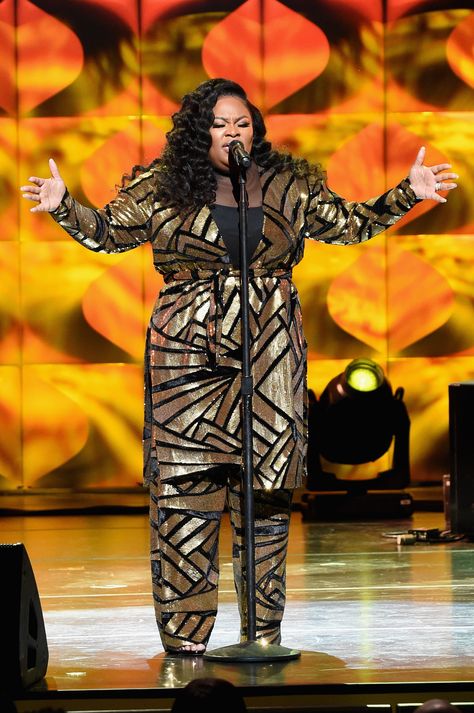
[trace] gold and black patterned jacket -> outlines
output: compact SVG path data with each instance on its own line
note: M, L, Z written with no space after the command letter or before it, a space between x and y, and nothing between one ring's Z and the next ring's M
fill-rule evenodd
M130 250L149 240L152 244L155 267L166 280L153 309L147 338L145 362L145 425L144 432L145 482L199 477L219 469L237 468L241 461L239 271L231 265L226 246L208 206L182 213L171 207L160 206L155 197L153 172L142 174L100 211L81 206L68 193L52 217L74 238L90 250L114 253ZM360 243L390 227L417 202L407 179L381 196L365 202L346 202L320 181L313 185L288 173L262 172L261 177L264 217L262 237L250 260L250 295L254 397L254 484L256 488L294 488L302 483L306 468L306 347L297 292L291 278L292 269L303 257L305 238L341 245Z

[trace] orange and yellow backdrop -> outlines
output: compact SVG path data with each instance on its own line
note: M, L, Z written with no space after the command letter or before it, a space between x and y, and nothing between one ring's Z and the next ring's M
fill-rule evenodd
M317 392L353 358L367 355L382 364L394 388L403 385L411 422L411 460L413 481L439 481L448 467L448 383L474 378L474 53L474 15L472 2L405 0L1 0L0 5L0 174L0 489L27 488L128 487L141 481L142 354L146 324L159 283L146 248L115 256L93 254L73 242L47 215L31 214L16 189L31 175L47 175L47 158L54 156L73 195L90 206L100 206L112 197L123 173L136 163L147 163L160 151L182 95L208 77L225 76L239 81L265 113L271 140L325 166L331 187L349 200L378 195L406 175L420 145L426 145L428 163L450 161L460 175L460 187L444 206L424 201L391 231L364 245L346 248L310 243L295 276L300 292L309 347L309 385Z

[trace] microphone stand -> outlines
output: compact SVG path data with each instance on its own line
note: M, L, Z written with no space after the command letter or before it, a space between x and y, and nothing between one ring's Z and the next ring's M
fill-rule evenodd
M262 639L256 640L256 593L254 503L253 484L254 475L253 466L253 413L252 409L253 383L250 350L249 293L249 270L247 228L248 195L246 189L246 172L249 160L242 159L236 160L232 151L229 151L229 162L231 170L238 170L239 184L239 229L240 251L240 301L242 356L241 396L244 510L243 510L245 542L246 587L247 641L219 648L204 654L206 660L225 662L263 662L287 660L298 658L301 652L280 645L270 644Z

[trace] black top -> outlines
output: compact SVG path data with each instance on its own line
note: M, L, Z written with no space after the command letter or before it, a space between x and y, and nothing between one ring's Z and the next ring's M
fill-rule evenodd
M239 218L238 207L233 207L222 205L215 205L212 209L212 214L221 234L232 264L235 268L240 266L239 223ZM262 206L248 208L247 217L247 239L248 237L247 249L249 262L262 236L263 224L263 210Z

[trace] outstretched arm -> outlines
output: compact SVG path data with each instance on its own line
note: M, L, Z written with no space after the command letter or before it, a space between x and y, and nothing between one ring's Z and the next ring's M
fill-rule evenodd
M305 237L325 242L343 245L362 242L375 236L393 225L409 211L421 199L431 199L444 204L447 200L438 194L439 190L453 190L457 184L448 181L458 176L448 171L450 164L441 164L429 167L423 165L425 150L423 146L419 151L408 177L395 187L382 195L363 202L347 201L329 189L324 182L318 183L310 195L306 212Z
M150 173L142 174L125 188L120 190L115 198L102 209L94 209L84 206L70 196L54 160L49 159L51 178L30 177L31 185L21 187L23 197L37 204L30 210L34 212L45 211L50 212L55 221L69 233L73 238L92 251L114 253L132 249L147 241L150 236L150 226L155 203L154 181Z

